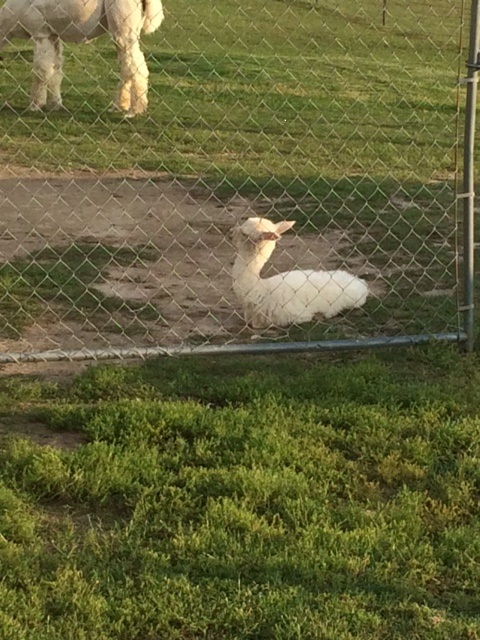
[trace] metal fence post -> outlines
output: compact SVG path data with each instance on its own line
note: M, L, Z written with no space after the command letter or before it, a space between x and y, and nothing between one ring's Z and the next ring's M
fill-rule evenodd
M467 338L465 347L467 351L472 351L474 344L474 210L475 195L474 190L474 164L475 130L478 72L480 70L479 33L479 8L480 0L472 0L470 22L470 29L469 52L467 64L465 120L464 151L463 184L464 216L463 223L464 297L462 309L464 313L464 327Z

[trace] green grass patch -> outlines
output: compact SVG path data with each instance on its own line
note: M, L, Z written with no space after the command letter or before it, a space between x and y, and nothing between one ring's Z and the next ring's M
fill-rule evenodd
M153 360L140 367L95 366L68 383L47 384L35 379L0 379L0 398L5 398L2 421L14 423L19 414L53 434L77 431L87 440L71 449L42 446L14 433L0 438L0 635L7 640L22 638L68 639L94 637L109 639L208 638L245 640L249 638L343 640L473 638L479 635L478 560L478 481L480 388L477 356L465 357L443 344L415 350L387 351L371 356L244 358Z
M114 296L104 295L91 285L102 283L102 272L110 266L129 265L137 261L143 262L154 259L158 253L151 247L114 247L100 244L88 245L75 243L69 246L58 248L45 248L24 258L5 263L0 266L0 297L2 301L2 309L0 313L0 333L9 337L19 336L24 328L43 315L49 313L48 306L58 306L64 320L83 320L87 314L91 323L109 321L121 329L122 323L121 319L113 318L112 314L117 311L135 316L135 320L160 320L161 316L157 309L150 303L142 303L130 300L126 301Z
M26 109L32 51L29 44L21 43L5 52L0 87L7 105L0 114L5 133L1 159L5 162L54 168L140 168L183 175L196 175L242 189L255 188L272 178L287 189L298 179L306 184L318 178L336 179L366 173L378 181L389 175L402 182L413 178L425 182L452 174L456 124L455 90L461 6L452 0L443 0L436 10L421 2L413 9L403 0L393 3L388 26L382 29L380 11L372 2L367 8L347 0L334 5L250 0L241 4L227 0L211 5L203 0L194 6L183 0L171 7L162 29L144 42L151 74L151 95L149 116L130 122L107 112L117 83L118 71L114 49L108 39L100 39L91 46L68 46L64 92L67 113L29 114Z

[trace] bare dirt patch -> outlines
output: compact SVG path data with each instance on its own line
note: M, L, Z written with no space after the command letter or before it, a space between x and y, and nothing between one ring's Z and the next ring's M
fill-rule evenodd
M146 319L126 305L115 311L107 318L87 314L79 321L66 318L67 307L46 300L44 312L25 330L21 339L0 340L1 351L20 351L52 349L77 349L85 347L172 345L187 341L197 343L206 339L235 340L246 330L231 288L230 268L235 254L227 235L235 224L251 215L272 215L276 203L235 197L226 203L191 186L170 179L141 175L38 175L31 171L19 172L14 176L4 171L0 176L0 262L26 256L47 246L56 247L79 243L121 248L147 245L156 251L153 260L137 260L125 267L117 263L114 257L92 285L95 290L114 299L150 305L159 312L156 320ZM330 231L323 234L287 235L281 243L266 273L295 268L338 268L352 243L343 231ZM363 273L367 263L357 258L349 266L354 272Z
M86 437L80 433L60 431L56 432L49 430L46 426L41 423L30 420L19 415L13 417L11 416L0 419L0 437L11 436L28 439L42 446L48 446L66 449L74 449L87 441Z

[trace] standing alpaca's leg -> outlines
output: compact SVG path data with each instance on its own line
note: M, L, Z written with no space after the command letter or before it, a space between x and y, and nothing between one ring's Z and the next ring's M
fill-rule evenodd
M119 55L121 66L121 71L124 87L130 87L130 107L127 113L127 117L131 117L145 112L148 105L147 91L148 93L148 76L149 74L145 59L138 41L126 43L126 46L119 45Z
M56 110L62 108L61 84L63 77L63 73L62 69L63 63L63 45L61 41L57 36L53 36L52 40L54 51L54 58L53 71L48 82L49 97L48 98L52 109Z
M122 78L120 81L116 99L111 110L114 111L118 111L129 112L131 103L131 81L126 81Z
M63 46L57 35L50 36L35 40L34 63L33 71L34 75L31 91L31 97L30 110L39 110L46 106L47 100L49 100L53 109L58 109L62 107L61 86L63 75L62 69L63 59L62 52Z
M121 78L116 99L112 108L113 111L118 111L129 112L131 105L131 80L124 79L123 69L121 72ZM122 59L120 47L116 44L117 54L117 58L121 66L122 64Z
M148 71L144 56L140 49L139 40L144 20L142 3L137 0L124 0L120 2L116 0L105 0L105 5L109 30L117 48L117 55L120 63L121 73L121 80L115 107L125 111L128 117L144 112L147 106Z
M30 109L36 111L45 107L47 100L47 88L50 81L55 72L55 63L56 57L54 44L48 36L35 40L33 71L33 80L31 89L30 104Z

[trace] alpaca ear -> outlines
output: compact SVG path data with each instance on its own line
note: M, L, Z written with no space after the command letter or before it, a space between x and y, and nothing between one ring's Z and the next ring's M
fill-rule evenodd
M276 224L276 231L278 234L282 234L290 229L294 226L295 222L296 221L282 221Z

